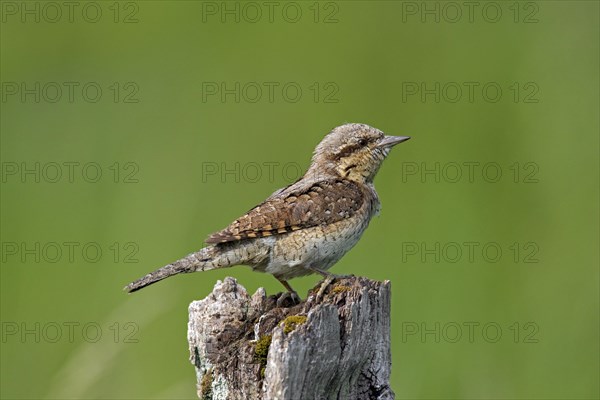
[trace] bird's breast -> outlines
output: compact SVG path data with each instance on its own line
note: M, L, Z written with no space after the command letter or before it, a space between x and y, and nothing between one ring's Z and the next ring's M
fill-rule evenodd
M270 260L265 270L282 279L290 279L295 277L309 274L310 270L305 267L311 267L325 270L330 268L346 254L357 243L367 227L371 219L379 211L379 200L373 188L365 187L365 200L363 204L355 213L348 217L331 224L324 224L296 231L276 237L271 250Z

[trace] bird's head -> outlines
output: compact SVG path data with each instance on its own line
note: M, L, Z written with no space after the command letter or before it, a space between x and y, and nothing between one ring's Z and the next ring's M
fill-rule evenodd
M381 131L366 124L350 123L335 128L319 143L314 152L311 165L308 173L334 174L344 178L363 183L372 182L379 168L393 146L411 138L404 136L387 136Z

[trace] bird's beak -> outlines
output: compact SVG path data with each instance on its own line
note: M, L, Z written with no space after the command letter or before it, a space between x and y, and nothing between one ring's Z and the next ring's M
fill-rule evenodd
M410 139L410 137L404 136L383 136L385 137L379 141L378 147L386 147L390 148L400 143Z

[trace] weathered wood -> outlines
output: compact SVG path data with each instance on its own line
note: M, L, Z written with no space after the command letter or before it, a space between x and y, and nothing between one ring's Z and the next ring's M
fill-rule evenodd
M307 300L298 305L291 305L291 299L285 297L267 296L261 287L252 297L235 279L227 277L223 282L218 281L210 295L203 300L191 302L189 309L188 338L190 349L190 358L196 369L198 394L201 399L212 400L239 399L286 400L333 399L381 400L394 399L394 394L389 385L391 361L390 348L390 283L373 281L363 278L342 278L329 285L320 298L317 287L310 292Z

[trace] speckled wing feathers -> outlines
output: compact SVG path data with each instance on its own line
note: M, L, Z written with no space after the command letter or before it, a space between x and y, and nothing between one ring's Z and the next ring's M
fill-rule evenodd
M205 242L211 244L230 242L246 239L271 236L319 225L331 224L351 216L360 209L364 201L364 196L359 186L354 182L347 180L330 180L315 183L306 188L296 190L290 193L283 191L274 195L235 221L222 231L212 234Z

